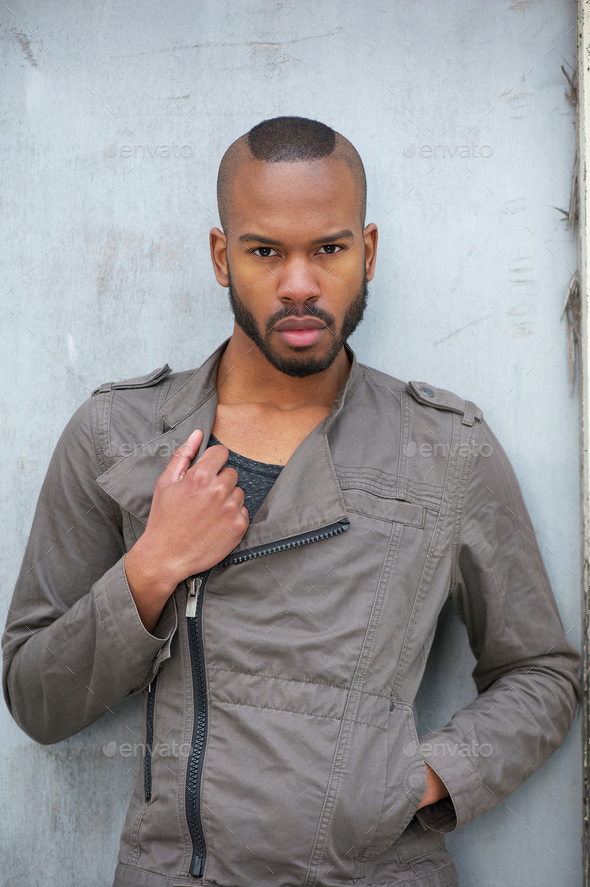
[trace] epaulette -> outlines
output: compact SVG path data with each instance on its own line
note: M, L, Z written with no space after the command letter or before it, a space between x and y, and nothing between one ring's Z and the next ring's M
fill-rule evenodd
M96 389L92 391L92 395L100 393L105 393L117 389L143 388L153 386L171 374L172 370L167 363L162 367L157 369L146 375L116 382L112 382L104 383Z
M439 409L452 411L463 415L462 424L472 426L474 422L482 422L483 412L473 402L463 399L448 390L437 388L425 382L409 381L406 386L406 390L421 404Z

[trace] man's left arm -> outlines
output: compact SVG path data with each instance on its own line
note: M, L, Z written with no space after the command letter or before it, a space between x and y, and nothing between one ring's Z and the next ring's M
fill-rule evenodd
M455 550L450 596L454 608L466 626L471 648L478 661L473 673L479 696L459 712L442 728L421 739L434 750L427 763L442 780L450 796L420 809L417 815L426 827L445 832L454 831L502 801L543 765L565 739L581 697L578 673L580 655L566 639L549 580L516 476L503 449L484 420L480 427L478 453L470 467Z

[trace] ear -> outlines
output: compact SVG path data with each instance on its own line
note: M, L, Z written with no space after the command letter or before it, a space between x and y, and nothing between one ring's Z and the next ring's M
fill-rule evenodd
M225 234L217 227L211 229L210 234L210 249L214 273L219 284L223 287L229 286L229 279L226 250L227 248L227 242Z
M373 223L371 223L364 228L364 239L366 255L366 275L367 281L371 281L374 275L376 259L378 236L378 231L377 226Z

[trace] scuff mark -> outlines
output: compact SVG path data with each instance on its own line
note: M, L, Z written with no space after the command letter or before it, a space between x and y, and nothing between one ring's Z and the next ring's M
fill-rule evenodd
M532 331L526 323L521 323L519 324L513 324L512 329L512 336L516 338L524 337L532 334Z
M510 200L505 203L505 209L512 215L522 211L528 208L524 198L517 198ZM506 214L503 209L501 214Z
M511 0L508 6L509 11L523 12L523 16L529 8L535 5L535 0Z
M449 339L460 332L469 327L491 317L491 314L486 316L475 320L451 332L447 336L440 340L433 342L433 345L436 345L448 340Z
M534 306L527 303L521 303L514 306L506 311L506 314L510 316L518 316L526 314L530 312Z
M12 28L11 30L16 40L19 44L28 62L33 66L37 67L38 64L32 53L28 36L23 32L19 31L15 28Z
M97 270L96 286L98 294L103 294L111 289L114 276L114 269L116 261L118 257L119 247L117 239L113 233L109 232L105 246L102 260L99 264Z
M146 55L151 55L195 49L209 49L230 48L235 49L254 46L266 48L272 48L277 49L290 44L302 43L308 41L317 39L321 40L330 39L331 33L326 34L308 35L280 41L257 41L217 42L207 42L200 44L185 44L157 49L151 49L133 53L127 53L111 57L114 59L133 58L140 57ZM332 34L341 33L342 27L336 27L336 31Z
M523 119L530 115L530 104L528 100L530 99L531 93L518 93L510 91L501 97L509 104L511 119Z

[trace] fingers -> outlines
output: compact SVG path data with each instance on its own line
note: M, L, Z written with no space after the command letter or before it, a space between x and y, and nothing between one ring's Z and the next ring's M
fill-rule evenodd
M196 429L189 437L176 451L171 458L162 477L164 482L171 483L180 480L186 472L190 463L197 453L203 437L203 433L200 429Z
M165 487L184 478L190 472L186 479L191 485L199 487L208 483L216 476L221 483L227 494L232 492L236 487L238 480L238 472L226 464L230 451L223 445L208 447L198 460L189 468L199 449L204 435L200 429L196 429L182 445L174 453L159 480L159 487Z
M226 487L228 493L235 489L233 488L240 489L237 487L238 479L238 472L232 466L227 466L218 473L218 478Z
M244 506L245 496L244 490L240 486L234 486L230 493L229 498L233 501L238 511Z
M205 468L212 473L219 474L227 461L229 456L229 449L223 445L215 445L207 448L193 468L194 470L197 466Z

